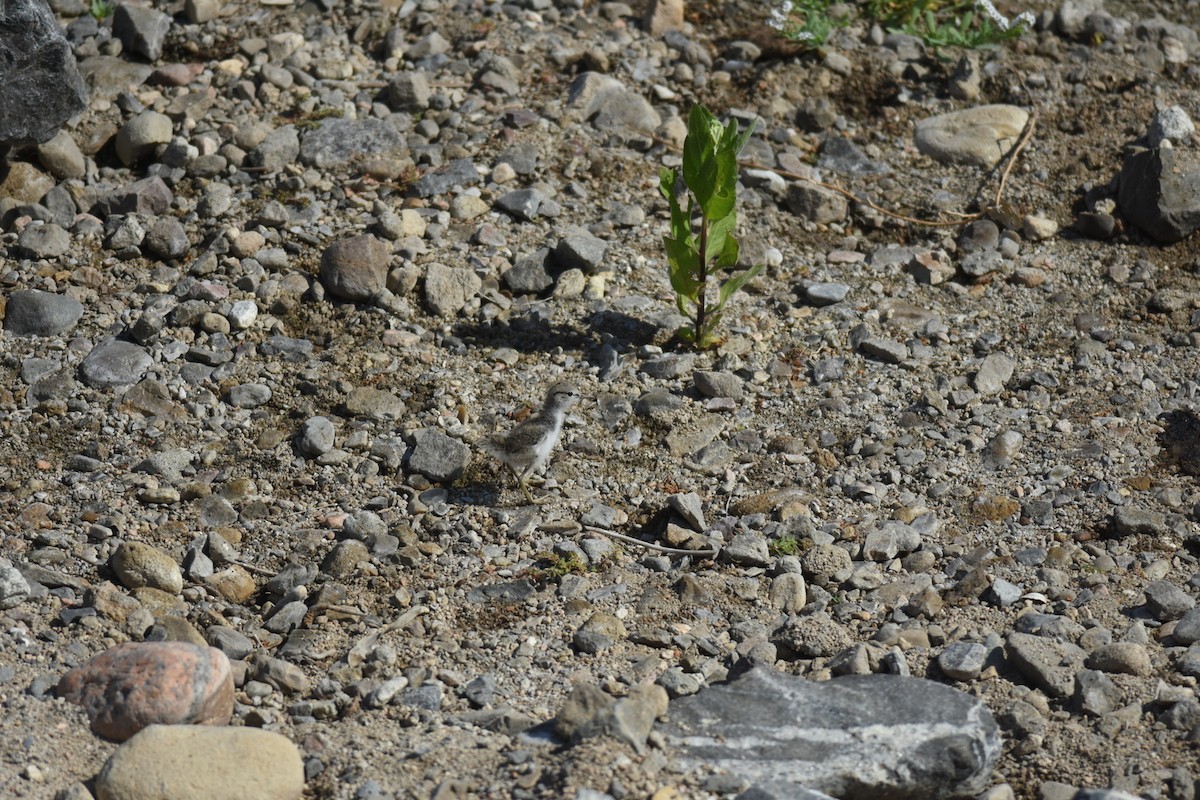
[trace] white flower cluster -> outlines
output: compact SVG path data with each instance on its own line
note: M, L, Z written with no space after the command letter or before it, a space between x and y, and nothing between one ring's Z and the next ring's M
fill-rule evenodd
M771 10L767 25L786 34L793 39L801 41L809 40L814 38L812 33L805 31L789 31L793 27L790 23L791 16L794 6L792 0L783 0L780 4Z
M777 30L783 31L786 26L793 8L792 0L783 0L780 4L772 9L768 21L769 25Z
M1014 27L1018 27L1023 24L1028 28L1032 28L1035 22L1034 15L1030 11L1021 12L1014 19L1010 20L999 12L990 0L975 0L977 8L982 9L1001 30L1007 31Z

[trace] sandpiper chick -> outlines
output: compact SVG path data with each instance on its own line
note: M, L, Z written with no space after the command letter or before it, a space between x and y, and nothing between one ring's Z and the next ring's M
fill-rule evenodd
M551 386L541 407L536 413L506 433L494 435L482 441L481 448L505 464L517 478L520 487L530 502L536 502L526 483L531 476L545 465L559 439L567 410L579 402L580 394L576 387L568 382L559 382Z

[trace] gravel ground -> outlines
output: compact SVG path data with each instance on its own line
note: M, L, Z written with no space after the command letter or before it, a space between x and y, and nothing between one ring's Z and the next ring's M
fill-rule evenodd
M82 711L52 696L61 674L120 641L201 637L230 654L238 684L235 722L281 732L301 749L309 797L572 797L585 788L619 797L718 797L708 776L679 771L653 737L648 754L606 737L561 748L514 734L554 716L577 681L617 694L650 679L678 697L724 677L760 642L777 668L821 680L843 672L905 669L975 694L994 712L1006 739L991 796L1060 797L1064 784L1191 800L1200 774L1200 618L1187 616L1198 594L1200 271L1191 240L1157 244L1114 207L1123 159L1162 108L1198 113L1197 8L1183 3L1037 6L1038 30L997 50L935 52L858 24L840 30L820 53L798 53L770 36L759 3L689 4L684 31L652 36L626 3L478 2L174 3L158 48L65 0L53 4L91 87L90 105L52 146L11 148L0 211L5 333L0 339L0 554L18 570L0 580L0 795L44 798L92 779L116 746L90 734ZM739 224L745 262L768 265L731 304L721 346L699 355L681 347L660 242L668 223L657 170L675 165L691 103L759 126L744 155ZM533 507L496 462L471 445L525 417L560 378L582 389ZM917 122L986 103L1032 110L1017 157L992 169L934 159L913 143ZM117 567L112 556L127 542L146 543L182 569L182 590ZM1021 634L1076 646L1060 665L1021 656ZM594 647L578 631L598 611L619 619L625 631ZM987 658L960 676L945 650L978 642ZM664 553L592 532L598 528L714 557ZM704 519L685 519L667 498L695 492ZM787 631L807 619L823 631L812 646ZM17 336L27 317L52 325Z

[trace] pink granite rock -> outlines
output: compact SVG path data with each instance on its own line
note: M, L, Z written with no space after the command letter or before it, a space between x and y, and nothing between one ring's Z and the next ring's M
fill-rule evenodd
M132 642L119 645L98 655L85 664L65 674L57 685L58 696L83 707L90 719L92 731L109 739L124 741L150 724L188 724L227 725L233 710L233 684L229 660L219 649L180 642Z

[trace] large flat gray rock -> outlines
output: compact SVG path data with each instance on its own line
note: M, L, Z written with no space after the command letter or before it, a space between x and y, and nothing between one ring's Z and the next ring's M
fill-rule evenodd
M715 685L697 694L672 701L664 732L686 770L707 765L726 770L751 782L777 788L781 781L848 800L872 800L883 796L893 800L929 800L974 794L986 788L1002 748L998 728L990 712L978 699L940 683L918 678L879 674L848 676L820 683L758 667L728 683Z

